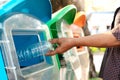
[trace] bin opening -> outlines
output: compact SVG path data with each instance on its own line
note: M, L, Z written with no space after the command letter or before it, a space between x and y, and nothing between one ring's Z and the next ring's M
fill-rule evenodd
M15 78L15 79L19 78L19 75L24 78L26 79L29 78L34 77L35 79L36 80L44 75L45 75L49 72L46 71L51 71L50 73L52 72L53 68L56 70L55 67L55 61L53 61L53 59L54 57L49 56L45 56L45 54L49 48L50 47L46 46L47 43L49 38L50 40L50 35L48 33L49 29L48 28L44 23L33 17L32 16L32 15L23 14L19 13L20 14L14 14L7 18L3 23L4 28L7 40L9 40L9 43L3 46L8 50L5 50L5 56L4 58L6 62L5 65L6 66L8 71L10 71L6 73L10 76L9 79L13 78L12 80ZM50 74L49 76L46 77L52 77L50 76L54 74ZM44 47L42 50L39 48Z
M28 30L22 29L24 30L17 29L19 30L15 29L14 29L10 32L12 32L12 35L16 51L17 57L18 57L18 61L20 66L21 71L22 70L21 72L25 75L27 75L31 73L36 72L39 70L41 70L49 68L50 66L54 66L53 65L52 57L48 56L45 56L46 51L47 53L48 47L43 48L41 49L45 49L41 51L40 48L41 46L42 48L42 46L47 44L46 34L44 30L43 31L41 30Z

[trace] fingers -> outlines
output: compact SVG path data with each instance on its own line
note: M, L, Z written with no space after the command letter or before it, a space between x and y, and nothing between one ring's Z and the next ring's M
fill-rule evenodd
M59 41L59 39L53 39L49 40L52 44L58 43Z
M48 56L52 56L56 54L56 51L50 51L46 54L44 55Z
M52 50L47 53L46 56L52 56L56 54L57 54L57 48L56 50ZM50 43L55 44L57 43L58 45L59 41L58 43L59 39L55 38L57 39L53 39L49 40Z
M52 56L56 54L61 54L61 50L60 49L62 48L58 47L54 50L52 50L47 53L46 56Z

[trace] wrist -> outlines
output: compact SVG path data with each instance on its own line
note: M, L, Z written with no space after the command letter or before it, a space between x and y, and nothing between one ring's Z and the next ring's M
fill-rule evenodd
M78 38L74 38L72 42L74 47L76 47L80 44L78 44L79 39Z

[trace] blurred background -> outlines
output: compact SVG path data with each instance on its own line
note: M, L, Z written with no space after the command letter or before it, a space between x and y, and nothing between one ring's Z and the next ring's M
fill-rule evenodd
M65 6L70 4L74 4L77 8L77 12L84 11L87 19L86 20L86 25L83 27L89 29L87 30L83 29L85 33L85 35L91 35L100 33L110 30L114 12L117 7L119 7L120 3L120 0L51 0L53 6L52 11L53 9L53 13L57 11ZM90 66L89 75L91 80L100 80L97 78L100 70L100 68L102 61L105 50L105 48L90 47L89 50Z

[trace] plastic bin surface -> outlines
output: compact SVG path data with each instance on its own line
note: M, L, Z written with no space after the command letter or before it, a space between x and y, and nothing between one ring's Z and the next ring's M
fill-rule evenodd
M59 30L60 32L63 27L61 27L61 22L64 21L69 24L72 24L73 23L76 12L76 7L73 5L69 5L65 7L58 11L52 15L52 19L51 20L47 22L47 24L51 32L52 39L53 38L59 38L59 34L58 36L59 32ZM68 79L73 80L74 76L75 77L73 73L74 73L72 69L71 68L69 63L67 63L67 70L66 68L65 74L64 73L65 72L62 73L59 74L62 75L60 74L64 74L63 76L61 77L59 78L62 78L64 80L70 80ZM64 55L59 55L59 58L61 58L61 56L64 57L62 56ZM61 67L60 69L60 73L61 71L62 72L61 70L63 69ZM69 71L68 68L68 67L70 67ZM69 72L70 74L70 75L68 74ZM72 73L72 77L71 74L71 72ZM70 78L71 77L73 78Z
M2 50L4 44L8 42L6 41L4 31L1 25L0 26L0 80L8 80L7 74L5 69L5 65L3 57L4 52Z
M57 29L57 24L61 19L65 20L68 24L72 24L76 13L76 7L73 5L69 5L65 7L58 11L53 14L52 15L51 21L50 19L47 23L47 24L49 28L52 38L58 38L58 34L57 36L58 33L56 27ZM58 62L60 62L59 59ZM60 68L60 63L59 66Z
M2 55L2 52L0 50L0 79L3 80L8 80L7 77L7 75L5 69L4 63Z
M11 51L7 51L7 53L10 53L10 56L5 56L4 58L6 61L4 61L7 68L8 77L13 79L16 80L47 80L57 80L59 79L57 74L58 72L58 68L55 56L51 57L46 57L44 56L40 58L37 58L33 60L26 61L22 62L22 63L15 59L18 57L15 53L18 51L14 50L16 49L22 48L22 46L18 46L22 44L24 45L24 41L26 42L27 41L28 43L25 43L25 46L27 46L33 42L38 42L38 40L34 39L37 37L35 36L30 36L31 39L26 38L24 34L24 40L21 38L23 38L23 35L22 37L14 36L12 43L14 47L13 54ZM16 14L17 13L23 13L29 15L31 15L40 20L40 21L45 23L51 19L51 5L49 0L18 0L8 0L6 3L1 5L0 8L0 22L4 24L3 22L11 16ZM50 34L48 28L47 30L46 26L42 26L46 28L44 28L39 31L39 35L41 39L41 41L45 41L50 38ZM44 65L44 64L39 67L39 68L37 67L36 69L42 69L40 70L39 70L34 73L35 72L31 70L33 70L36 68L32 69L28 68L29 67L27 66L34 65L31 67L35 67L36 64L41 61L41 64L44 60L45 61L51 65ZM23 66L22 70L24 74L27 74L26 71L32 72L34 72L29 75L26 75L24 78L23 75L21 73L20 68L20 64L22 68ZM8 48L11 48L7 45L4 45ZM13 55L15 55L14 58L10 58ZM27 70L23 69L24 67L29 69ZM10 67L14 68L13 69L13 70L9 68ZM37 73L41 73L37 75L34 74ZM6 57L10 59L8 60L9 59L6 60ZM17 69L15 72L15 68L17 67ZM15 48L15 46L16 46L18 47ZM10 31L5 31L8 32ZM55 77L52 76L54 75ZM11 27L10 25L9 27ZM19 27L21 27L20 25ZM10 60L12 59L12 61Z
M73 5L69 5L65 7L58 11L52 15L52 19L47 22L47 24L50 30L52 38L53 37L54 38L58 38L57 31L56 27L57 27L56 23L63 19L64 20L69 24L72 24L73 23L76 12L76 7Z
M51 5L49 0L8 0L8 1L0 6L0 15L3 15L1 16L3 17L0 16L0 21L5 20L3 19L7 16L5 15L8 15L20 12L23 13L32 14L33 15L43 22L46 22L51 19L51 12L52 14L51 9Z
M14 79L15 80L49 80L57 80L59 79L58 74L59 74L58 71L59 71L57 65L56 59L55 56L45 56L45 52L38 51L40 50L40 46L36 47L37 45L41 45L38 43L46 41L51 38L50 35L48 27L43 23L37 19L32 16L29 16L25 14L15 14L11 16L4 21L3 26L5 29L6 36L10 42L9 44L5 45L5 49L8 48L7 53L6 51L5 56L4 58L6 63L7 71L8 75L10 80ZM12 69L10 68L8 67L12 67ZM6 59L7 57L7 61ZM31 47L28 47L29 46ZM33 53L30 53L31 52ZM38 53L40 54L37 54ZM53 77L54 76L56 77Z
M84 27L86 23L86 17L85 12L81 11L79 12L77 12L75 16L74 23L75 24L79 26L80 27Z
M89 59L89 55L88 48L84 46L79 46L81 47L77 47L77 54L79 57L81 68L81 73L82 71L81 77L82 75L81 79L84 80L88 80L89 78L89 61L90 63ZM86 16L84 12L81 11L77 13L74 20L73 25L72 23L71 28L74 34L73 34L75 38L83 37L84 36L84 32L82 28L83 27L87 27L85 26L86 22Z

